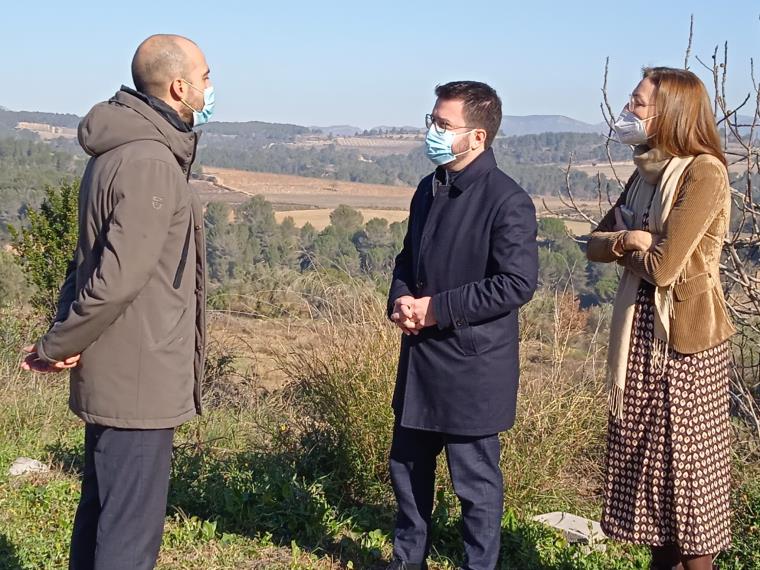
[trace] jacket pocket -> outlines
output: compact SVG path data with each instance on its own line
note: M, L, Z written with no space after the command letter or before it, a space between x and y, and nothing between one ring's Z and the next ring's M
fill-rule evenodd
M706 272L685 279L679 282L674 285L674 294L677 301L684 301L711 290L714 284L710 273Z
M185 318L188 313L189 307L186 306L180 313L179 317L170 327L167 333L162 337L151 342L147 345L149 350L157 350L168 346L180 337L183 330L183 326L185 322Z
M466 326L454 330L454 332L458 347L465 356L470 356L478 354L477 346L475 340L472 326Z
M499 318L484 322L475 325L471 325L474 344L477 354L482 355L496 350L500 350L507 346L515 344L518 340L518 324L513 313L509 313Z

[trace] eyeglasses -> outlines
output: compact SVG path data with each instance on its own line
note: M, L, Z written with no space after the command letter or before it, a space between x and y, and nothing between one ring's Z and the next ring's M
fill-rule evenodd
M475 128L466 125L462 126L453 126L441 121L440 119L436 119L432 114L425 114L425 124L427 129L430 129L431 126L435 125L435 130L437 134L442 135L446 133L447 131L465 128Z
M641 108L654 107L654 104L649 104L637 103L634 95L630 94L628 99L627 108L629 111L633 111L636 108Z

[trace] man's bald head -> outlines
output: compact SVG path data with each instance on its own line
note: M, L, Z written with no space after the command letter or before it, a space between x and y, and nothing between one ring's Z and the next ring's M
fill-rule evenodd
M193 111L202 109L204 105L204 89L210 86L209 69L204 54L194 42L182 36L162 34L149 37L138 47L132 62L132 74L135 88L142 93L161 99L177 111L181 118L191 125L193 124Z
M135 87L138 91L157 97L163 98L166 94L172 81L191 75L193 68L203 57L197 45L189 39L176 35L161 34L149 37L138 47L132 62L132 74Z

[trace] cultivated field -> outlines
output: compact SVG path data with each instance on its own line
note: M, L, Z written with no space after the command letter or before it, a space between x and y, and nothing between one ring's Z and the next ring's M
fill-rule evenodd
M328 179L310 178L277 174L261 173L219 168L204 167L204 174L214 177L216 184L246 196L260 195L275 205L276 210L280 204L291 207L298 205L309 208L333 209L342 204L358 209L397 210L407 210L414 188L408 187L353 183ZM207 195L207 199L214 199L214 195ZM223 194L218 194L217 198L224 199ZM245 196L240 201L245 201Z
M573 169L584 173L593 177L599 172L609 179L614 180L616 174L624 183L636 169L633 161L613 162L611 166L608 161L602 161L597 163L581 163L573 165ZM733 174L740 174L746 172L746 161L738 159L734 154L727 157L729 164L729 172ZM741 148L734 146L730 146L728 151L732 153L742 153Z
M414 189L406 187L353 183L342 181L206 167L203 173L216 182L197 181L193 183L203 202L221 201L233 204L245 202L250 196L261 195L273 204L278 222L289 216L294 219L296 226L300 227L309 222L320 231L329 224L329 215L337 206L344 204L359 210L367 221L372 218L384 218L391 222L399 222L407 218L409 205ZM569 229L577 236L590 232L590 224L580 220L556 197L534 197L538 217L557 215L566 220ZM600 218L598 202L583 200L577 203L596 219Z
M318 137L309 137L300 139L295 143L291 143L291 146L303 148L319 147L335 145L345 150L355 150L368 157L395 154L406 154L419 147L423 144L423 137L419 135L392 135L381 137L357 137L341 136L332 138Z

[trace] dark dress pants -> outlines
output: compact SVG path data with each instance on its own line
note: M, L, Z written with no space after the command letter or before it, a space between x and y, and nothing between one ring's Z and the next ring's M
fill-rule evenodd
M398 508L398 512L394 537L394 557L410 563L423 564L430 551L431 524L435 486L436 457L445 449L451 480L462 509L463 535L466 560L464 570L494 570L497 564L500 546L500 532L503 509L503 478L499 467L500 447L498 434L478 437L462 436L404 428L397 424L394 431L390 457L390 471Z
M88 424L85 428L85 461L80 502L75 517L70 554L70 570L149 570L154 568L162 538L170 474L174 429L152 429L148 430L120 429Z

